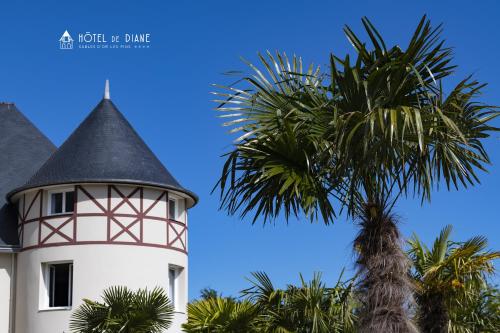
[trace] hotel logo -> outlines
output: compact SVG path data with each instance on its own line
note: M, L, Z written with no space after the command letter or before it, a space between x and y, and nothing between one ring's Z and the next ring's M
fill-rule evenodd
M101 32L96 33L87 31L85 33L73 31L75 40L66 29L59 40L59 48L62 50L85 49L149 49L151 41L151 34L146 32L130 32L119 34L109 34Z
M69 50L73 49L73 39L67 30L65 30L65 31L59 40L60 44L60 49L65 50Z

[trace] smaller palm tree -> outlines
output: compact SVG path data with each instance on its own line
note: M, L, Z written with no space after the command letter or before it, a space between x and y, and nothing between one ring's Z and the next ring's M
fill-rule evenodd
M70 325L71 331L75 333L158 333L162 332L170 327L173 319L174 309L171 302L165 292L162 288L157 287L150 291L146 289L140 289L136 291L132 291L126 287L120 286L115 286L104 290L102 298L103 302L98 302L86 299L83 300L84 303L73 313Z
M203 288L200 292L200 298L203 299L208 299L220 297L222 296L217 290L207 287L208 288Z
M415 234L409 242L410 247L409 256L413 263L413 277L417 287L416 294L416 299L418 306L418 319L422 333L467 332L477 332L463 323L463 318L460 314L467 313L472 314L473 308L479 306L480 298L487 285L487 277L494 273L493 260L500 258L500 252L486 251L487 241L484 237L476 236L464 242L454 242L449 239L452 229L450 225L443 229L431 248L426 247Z
M284 289L275 289L268 275L263 272L252 273L253 279L249 280L253 285L241 293L260 307L258 325L262 332L276 332L285 333L289 332L300 333L343 333L354 332L355 320L356 322L353 280L342 282L340 277L334 287L327 287L321 279L321 274L316 273L309 282L300 276L301 283L297 286L289 285Z
M188 322L182 326L186 333L262 333L266 332L281 333L353 333L356 322L353 280L342 283L340 277L335 287L329 288L321 281L321 275L316 273L311 281L306 281L301 277L301 285L289 285L284 289L276 289L267 274L263 272L252 273L251 287L242 291L239 299L231 297L223 297L215 291L210 289L201 290L201 299L188 305Z
M187 323L183 324L183 331L191 333L251 333L258 332L256 319L259 311L258 307L247 300L240 301L230 297L223 297L211 295L209 297L193 302L188 305L188 319Z

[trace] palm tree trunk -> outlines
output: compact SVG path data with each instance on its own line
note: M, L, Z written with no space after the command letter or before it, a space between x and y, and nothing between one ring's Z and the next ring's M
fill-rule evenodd
M423 333L448 333L448 325L449 317L447 309L445 303L445 297L439 293L435 293L424 297L417 297L417 301L419 305L420 312L419 321L419 326L422 332Z
M398 219L393 215L386 213L383 205L375 203L368 203L364 205L364 210L359 217L360 230L355 240L355 251L358 255L357 265L360 278L360 292L362 300L359 328L360 333L401 333L418 332L410 320L408 309L412 299L412 285L408 273L409 262L402 248L402 240L396 224Z

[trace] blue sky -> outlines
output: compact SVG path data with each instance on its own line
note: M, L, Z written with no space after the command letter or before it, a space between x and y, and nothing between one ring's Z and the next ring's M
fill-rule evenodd
M421 16L426 13L435 24L444 23L444 35L449 45L454 47L455 61L460 67L452 82L471 74L481 81L489 83L482 101L500 106L500 69L498 65L500 23L498 16L500 4L496 1L391 1L279 1L133 1L114 3L107 1L63 2L49 1L28 3L10 1L1 3L0 39L0 100L14 102L55 144L60 145L101 99L105 79L110 78L112 99L160 159L182 184L200 195L200 203L190 211L189 247L190 273L190 297L195 297L202 287L211 287L233 295L248 285L244 279L251 271L262 270L267 271L278 286L297 281L299 272L309 278L314 271L322 272L326 282L333 283L343 267L353 269L352 241L357 230L351 221L341 219L331 226L292 220L287 226L281 217L274 225L253 225L218 210L218 196L209 194L218 177L223 161L219 156L227 150L232 138L220 125L209 93L212 83L226 83L224 71L244 69L239 56L255 61L257 51L278 50L302 56L306 62L326 65L330 51L341 55L352 51L342 32L343 25L348 24L356 31L361 31L360 18L366 14L379 29L389 44L396 43L405 46ZM401 228L406 237L416 232L427 242L431 241L446 224L454 224L454 238L460 241L477 234L488 236L492 248L500 249L499 201L500 167L499 133L486 143L493 163L489 173L481 175L482 185L464 191L435 193L432 203L421 206L416 200L402 200L396 207L402 221ZM74 34L87 31L106 34L151 33L150 49L89 49L59 50L58 40L65 29Z

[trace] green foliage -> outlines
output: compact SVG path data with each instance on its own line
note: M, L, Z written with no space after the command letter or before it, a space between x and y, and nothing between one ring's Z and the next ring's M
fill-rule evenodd
M241 292L261 308L261 313L257 320L262 332L324 333L353 332L356 317L354 310L353 280L344 283L339 280L333 288L328 288L321 280L321 274L315 274L312 280L308 282L301 277L301 282L300 286L289 285L283 290L274 288L268 276L262 272L252 273L252 287Z
M267 275L262 272L252 273L251 287L242 291L240 300L229 297L213 296L192 302L188 307L188 322L182 326L186 333L237 333L241 332L282 333L350 333L358 332L357 328L360 303L354 289L354 279L342 283L340 279L333 288L325 287L319 274L315 274L312 280L308 282L301 278L300 286L289 285L284 289L276 289ZM477 289L471 290L452 282L443 275L438 275L431 281L415 280L419 287L416 296L419 300L417 311L417 320L422 325L422 320L426 320L420 332L487 333L498 332L500 327L500 291L485 282L477 284ZM443 328L435 327L439 320L434 312L440 313L438 299L443 299L447 310L446 323L450 325ZM440 286L438 298L430 298L437 303L430 307L422 302L427 299L425 294L434 295L436 286Z
M239 298L223 297L213 289L202 289L200 300L191 303L188 307L188 322L182 326L186 333L229 333L236 332L285 333L350 333L359 332L360 317L363 307L363 295L359 295L359 285L365 282L358 277L342 282L342 274L333 287L327 287L318 273L309 281L305 281L301 275L299 285L288 285L283 289L276 288L267 274L263 272L254 272L249 280L250 287L242 291ZM409 246L408 255L413 265L410 272L415 286L416 307L413 312L415 316L414 320L419 326L421 332L480 333L500 332L500 290L488 283L488 279L494 272L493 260L500 258L500 252L488 251L486 239L482 237L474 237L465 242L450 241L451 227L447 226L440 234L431 248L426 247L416 235L408 241ZM400 291L391 289L390 293L397 293Z
M419 318L423 332L436 332L440 329L446 329L450 332L497 332L500 328L500 308L494 306L499 304L498 291L487 285L487 277L494 273L493 260L500 258L500 252L487 251L487 238L476 236L464 242L454 242L449 239L452 229L450 225L443 229L431 248L426 247L416 235L408 242L410 246L409 255L413 263L413 278L417 287L416 292L416 297L419 308Z
M431 191L443 179L448 186L472 185L478 181L477 170L483 170L489 159L481 143L494 128L489 122L498 115L497 108L476 102L485 85L466 77L446 95L440 83L454 71L450 48L444 46L440 26L432 28L430 22L423 17L405 49L395 46L387 48L384 40L367 18L362 19L371 49L346 26L345 31L355 50L355 56L338 57L332 53L326 72L313 65L305 66L299 56L289 58L283 53L259 55L261 67L248 63L251 73L242 75L235 86L217 86L218 108L232 132L239 134L226 160L219 182L221 193L221 207L231 214L240 212L242 216L252 213L255 221L262 216L265 221L283 212L286 218L303 212L313 220L320 215L327 224L335 217L333 197L338 207L348 206L350 213L355 215L364 202L386 202L410 191L429 200Z
M217 291L211 288L205 288L200 291L200 297L203 299L207 299L216 298L223 295L219 295Z
M258 313L258 308L253 304L247 300L239 301L231 298L217 297L212 297L196 301L188 305L188 322L182 325L185 332L196 333L194 332L205 333L247 333L257 332L255 325L255 319Z
M102 303L85 299L83 304L73 313L70 325L71 331L77 333L159 333L171 326L174 310L170 301L163 289L158 287L149 292L147 289L140 289L134 292L125 287L119 286L107 288L103 293Z
M240 300L225 297L203 298L188 305L188 322L182 326L184 331L189 333L202 332L221 333L252 332L297 333L330 333L353 332L356 317L354 311L353 280L346 283L338 281L334 288L327 288L321 280L321 276L317 273L310 282L306 282L301 276L301 286L288 285L286 289L275 289L269 277L263 272L252 273L251 287L243 291Z
M500 289L487 285L478 293L472 294L471 299L467 302L467 306L457 307L452 311L450 322L451 322L450 331L459 333L463 332L470 333L482 332L480 333L493 333L500 332Z
M291 60L284 54L277 53L276 58L268 52L267 59L259 54L264 69L264 73L252 64L247 64L256 74L242 79L249 87L241 89L233 87L221 87L221 91L216 93L218 102L222 103L217 109L224 113L221 117L229 120L223 125L233 127L231 132L240 134L233 151L228 153L220 181L222 205L232 214L241 209L243 216L255 209L255 220L262 214L265 219L278 215L282 210L287 217L291 214L298 214L299 209L303 209L311 218L319 210L326 220L333 214L333 209L328 199L326 172L322 178L317 176L322 173L316 138L310 135L310 125L314 125L317 119L301 119L310 115L300 112L303 102L300 98L308 98L306 87L321 87L320 69L311 65L308 69L303 69L302 59L294 56Z
M397 226L392 222L390 229L372 225L388 219L368 219L367 208L378 207L382 216L389 216L399 196L413 195L429 201L432 191L445 183L448 189L471 186L479 182L478 174L490 162L482 141L497 129L490 122L499 115L498 108L480 103L478 99L485 85L467 77L445 93L443 83L455 69L451 49L445 45L441 27L433 28L429 20L423 16L405 48L397 45L388 47L381 35L367 18L361 19L368 39L366 43L347 26L344 30L355 51L355 55L342 57L332 54L326 71L313 65L305 66L299 56L289 58L283 53L259 55L260 65L249 63L250 73L240 75L236 84L219 87L215 93L224 122L238 137L227 154L219 181L221 208L230 214L253 215L253 224L260 218L265 223L283 213L287 222L290 216L306 216L312 221L321 217L326 224L332 223L339 211L346 208L350 216L363 221L359 239L371 239L370 243L358 245L358 268L360 277L371 277L363 285L365 311L361 311L360 332L396 332L413 330L403 301L409 281L405 273L406 261L400 247ZM389 253L376 245L383 244L394 251ZM389 276L385 283L377 283ZM370 231L377 231L376 237Z

